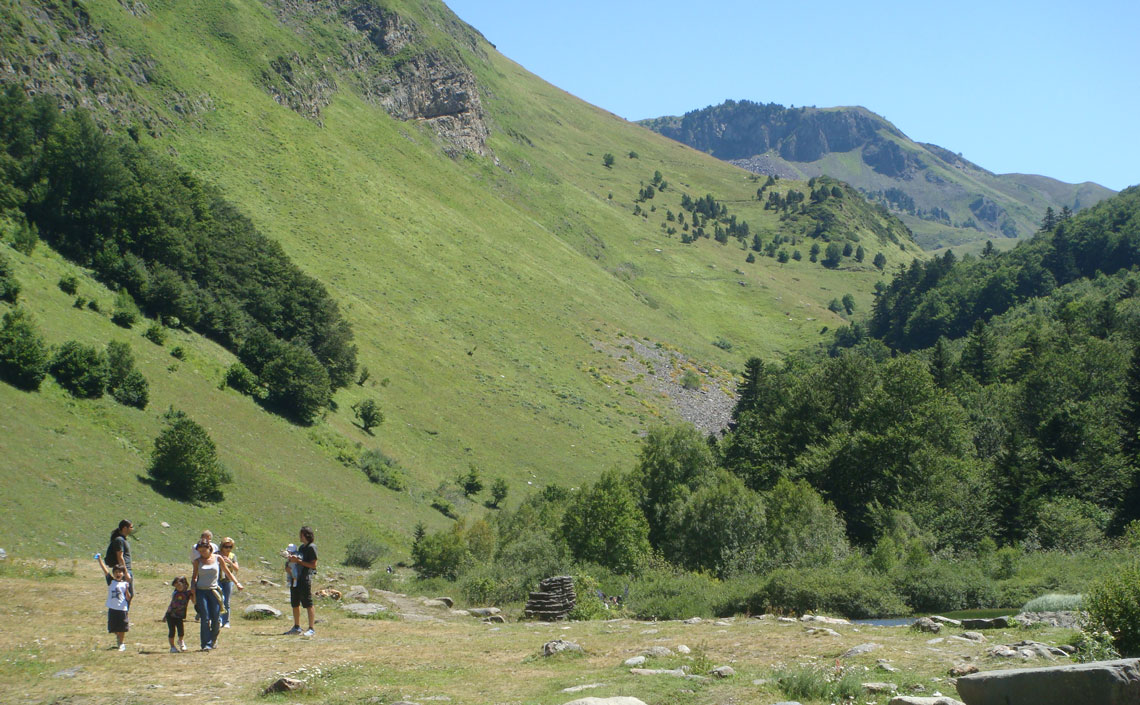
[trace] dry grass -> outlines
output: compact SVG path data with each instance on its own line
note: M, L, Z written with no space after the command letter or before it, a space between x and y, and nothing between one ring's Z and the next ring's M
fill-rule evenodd
M397 701L467 703L562 703L584 696L634 695L649 703L770 703L784 699L772 683L754 684L754 680L771 678L773 668L806 662L834 669L841 653L858 644L874 641L883 647L842 664L846 669L870 669L862 680L924 683L928 691L955 692L944 677L951 666L971 659L984 669L1008 666L985 659L986 646L948 640L928 645L928 636L897 628L839 626L840 637L807 635L804 626L737 617L728 624L643 623L631 620L566 624L510 623L497 627L402 599L392 608L422 619L376 620L350 618L332 602L318 602L316 638L283 637L289 620L250 621L239 618L222 634L217 652L169 654L162 616L169 594L168 577L184 570L183 566L140 566L139 595L133 606L127 653L108 650L115 640L105 632L104 584L94 564L8 564L0 572L0 670L4 702L133 703L200 702L237 703L290 701L320 703L389 703ZM726 680L690 680L667 676L633 676L621 662L655 644L674 648L683 643L694 649L693 656L650 659L646 667L677 668L699 657L715 665L732 664L737 676ZM253 602L268 602L288 612L284 589L258 585L260 576L278 581L277 570L246 570L247 591L234 594L235 615ZM309 682L308 693L263 697L260 691L283 673ZM576 641L586 650L582 656L541 657L543 643L558 638ZM1029 638L1054 642L1068 635L1062 630L1035 630ZM1013 631L990 633L991 642L1011 643L1027 636ZM873 669L878 658L887 659L902 671L891 675ZM605 685L570 695L561 691L566 687L596 683ZM187 644L198 645L197 623L187 621ZM56 675L79 666L74 678ZM360 582L357 575L343 582Z

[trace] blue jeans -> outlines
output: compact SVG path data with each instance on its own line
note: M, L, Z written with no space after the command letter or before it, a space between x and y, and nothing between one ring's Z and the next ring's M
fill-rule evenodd
M220 618L222 626L230 623L230 597L233 590L234 582L226 580L228 581L219 581L219 585L221 589L225 611Z
M220 616L221 604L217 596L212 590L204 589L196 589L196 605L201 616L200 627L201 648L214 645L221 628Z

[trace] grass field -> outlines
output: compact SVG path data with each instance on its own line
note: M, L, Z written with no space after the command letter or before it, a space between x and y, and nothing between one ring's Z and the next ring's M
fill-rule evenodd
M186 570L186 565L144 564L137 566L139 596L132 605L127 653L110 650L115 637L106 633L105 584L93 561L0 563L0 682L5 682L5 703L122 703L215 702L390 703L403 700L415 702L556 704L587 696L630 695L651 704L768 703L790 699L775 678L806 666L856 682L893 682L907 692L956 694L946 674L955 665L972 662L983 670L1012 666L983 655L991 645L1028 639L1061 644L1071 633L1054 629L987 631L988 644L942 639L896 627L834 626L839 636L809 633L806 625L738 617L724 621L646 623L627 619L573 623L518 622L508 613L508 624L490 625L394 594L372 598L404 616L393 619L351 619L330 600L318 600L315 638L281 636L290 625L288 617L266 621L235 620L221 635L217 651L170 654L162 617L169 595L169 577ZM249 604L263 601L289 613L284 589L259 585L259 577L281 582L276 560L262 568L252 554L243 556L245 593L235 592L232 604L237 615ZM666 646L676 655L648 659L645 668L688 668L694 674L728 664L736 671L731 678L694 680L665 675L634 676L622 662L654 646ZM260 696L261 690L286 673L309 684L308 691L286 696ZM584 653L542 657L542 645L557 638L579 643ZM343 589L362 577L325 572L322 581ZM840 658L849 648L870 642L880 646L864 655ZM197 647L197 624L187 620L187 645ZM884 702L884 696L862 694L856 703ZM880 658L900 670L891 674L876 668ZM572 694L565 688L600 684ZM675 652L682 643L692 650L687 656ZM807 705L829 701L799 697Z

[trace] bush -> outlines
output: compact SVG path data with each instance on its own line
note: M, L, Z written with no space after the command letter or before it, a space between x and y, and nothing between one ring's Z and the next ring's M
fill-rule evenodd
M911 608L918 612L932 612L999 607L999 592L996 584L982 573L978 566L961 562L952 563L948 561L936 560L924 566L908 570L896 580L896 588L904 597Z
M438 497L432 500L431 507L435 509L445 516L453 519L458 518L453 505L449 500Z
M1134 564L1126 568L1122 567L1101 581L1093 584L1086 595L1085 604L1092 627L1106 631L1112 636L1115 648L1124 657L1140 656L1140 564Z
M865 693L859 674L854 671L811 665L799 665L774 671L772 678L786 697L801 700L832 702L852 702Z
M574 578L574 585L576 597L576 604L573 610L569 613L568 618L574 621L587 621L607 618L611 616L608 608L598 596L599 588L598 582L588 575L580 574Z
M0 301L5 301L12 304L16 304L21 288L19 283L15 278L10 262L0 253Z
M106 358L101 352L92 346L84 345L76 341L66 341L53 356L50 366L50 371L60 385L74 396L82 398L99 398L104 394L107 378Z
M837 566L825 568L779 569L770 575L760 590L748 598L748 610L753 613L778 611L799 614L807 612L841 615L848 618L866 618L895 616L908 614L910 610L885 577L864 573L856 568L848 569Z
M384 420L384 416L378 405L373 399L369 398L361 401L352 406L355 417L363 430L371 435L371 429L381 424Z
M668 568L655 568L646 571L631 582L625 604L626 609L639 619L682 619L698 615L714 614L718 599L718 582L709 577L694 573L676 572Z
M1050 593L1029 601L1021 608L1021 612L1044 612L1067 611L1078 611L1082 609L1083 597L1079 595L1058 594Z
M148 472L158 487L174 497L186 501L219 501L223 498L220 486L230 481L229 474L218 459L215 445L204 428L179 411L172 408L165 414L166 426L156 439Z
M257 378L245 365L240 362L234 362L227 370L225 380L226 385L242 394L256 396L259 388L259 383Z
M21 217L12 235L11 242L14 249L27 256L31 255L39 241L39 234L38 227L33 223L29 223L25 218Z
M20 307L4 314L0 328L0 378L17 387L30 391L37 390L46 374L49 362L49 354L48 349L31 316Z
M112 397L117 401L122 404L140 409L145 409L149 402L149 384L144 375L139 370L135 369L130 371L120 384L112 390Z
M691 370L686 370L682 375L680 379L680 383L683 388L689 390L698 390L701 386L701 379L698 374Z
M362 453L358 462L361 469L372 482L377 483L395 491L402 491L406 486L406 475L395 459L388 456L379 450L369 449Z
M385 552L385 547L373 539L365 537L357 537L349 542L346 546L343 564L347 566L369 569Z
M67 274L60 278L58 285L60 290L69 295L74 295L77 293L79 281L77 277L73 274Z
M412 546L413 567L422 578L441 577L451 580L456 579L467 555L465 543L457 527L451 530L424 536Z
M1047 550L1082 551L1102 543L1104 538L1103 532L1109 521L1109 514L1095 504L1072 497L1058 497L1041 504L1037 509L1037 523L1036 532L1042 548Z
M185 360L186 354L185 349L181 346L176 346L170 350L171 356L179 360Z
M150 324L143 336L158 346L162 346L165 344L167 337L167 331L165 327L158 322Z
M118 325L130 329L141 315L138 307L128 291L124 288L119 290L115 297L112 315L112 321Z

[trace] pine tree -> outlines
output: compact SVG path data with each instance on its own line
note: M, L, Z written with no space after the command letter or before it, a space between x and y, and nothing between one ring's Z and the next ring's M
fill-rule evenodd
M996 341L990 328L985 322L979 319L975 322L966 342L960 361L961 368L976 379L982 385L990 384L996 380Z

